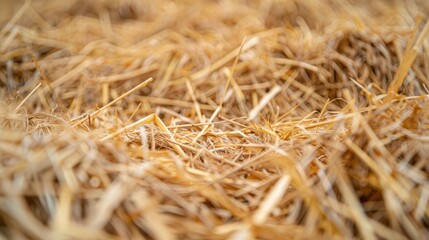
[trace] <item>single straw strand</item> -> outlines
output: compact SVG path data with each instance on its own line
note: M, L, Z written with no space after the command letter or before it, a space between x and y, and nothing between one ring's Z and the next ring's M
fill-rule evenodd
M89 119L93 117L94 117L107 108L126 97L135 91L141 88L146 86L151 82L153 81L153 78L149 78L132 89L125 93L120 96L101 108L90 114L88 116ZM84 118L74 124L73 123L73 127L75 127L83 123L87 118Z
M15 109L16 112L20 107L22 107L22 106L37 90L41 85L41 83L40 83L27 95Z

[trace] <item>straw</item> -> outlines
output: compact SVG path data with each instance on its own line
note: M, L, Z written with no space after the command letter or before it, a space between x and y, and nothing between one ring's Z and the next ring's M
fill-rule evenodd
M0 239L15 239L428 239L429 209L429 43L429 1L358 1L336 0L308 1L291 0L203 1L166 0L150 1L57 1L40 0L36 1L5 1L0 9L0 160Z

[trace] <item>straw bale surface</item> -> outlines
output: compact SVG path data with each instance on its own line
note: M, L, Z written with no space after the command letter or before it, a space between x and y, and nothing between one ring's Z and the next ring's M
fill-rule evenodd
M326 239L429 239L429 30L427 1L265 0L144 1L130 0L9 1L0 0L0 238L13 239Z

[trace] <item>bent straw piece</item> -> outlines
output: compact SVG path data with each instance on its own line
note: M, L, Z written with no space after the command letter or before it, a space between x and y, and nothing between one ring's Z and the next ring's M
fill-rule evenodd
M161 131L167 133L170 137L173 142L172 148L173 146L173 148L179 155L180 156L184 158L187 158L187 156L182 149L179 144L178 145L174 137L174 136L165 125L161 119L155 114L154 117L154 121Z
M135 91L140 89L141 88L146 86L151 82L153 81L153 78L149 78L132 89L113 100L109 103L101 108L90 114L86 117L82 119L71 126L75 127L79 125L84 122L88 117L89 119L97 115L102 111L111 106L117 102L121 100L129 95Z
M165 125L162 121L157 115L153 113L143 118L138 121L126 126L107 136L103 137L100 141L104 141L115 138L123 133L141 126L142 125L150 123L155 123L161 131L168 134L171 139L173 148L179 156L184 157L182 158L187 158L187 156L182 149L175 139L174 136Z

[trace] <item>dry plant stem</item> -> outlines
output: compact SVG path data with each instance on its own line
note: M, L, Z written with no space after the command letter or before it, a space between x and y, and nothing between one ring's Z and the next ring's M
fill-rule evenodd
M100 141L104 141L112 139L122 134L145 124L153 123L155 114L151 114L139 120L120 129L111 134L100 139Z
M203 121L201 112L201 108L199 103L197 99L196 98L193 88L190 82L191 81L186 81L186 85L189 92L191 96L192 100L194 103L194 107L196 112L197 112L198 119L201 123Z
M253 47L259 43L259 38L257 37L252 37L247 41L239 47L235 49L226 55L222 58L212 64L208 67L196 72L190 76L171 81L166 85L168 86L180 84L187 81L188 79L192 81L199 79L207 75L220 68L238 56L241 51L246 51Z
M187 158L187 156L179 145L174 138L173 134L171 133L162 121L156 114L151 114L137 121L122 128L111 134L100 139L100 141L106 141L114 138L120 135L129 131L137 128L145 124L154 123L159 127L161 131L167 133L170 137L173 142L172 146L175 150L178 155L182 157Z
M314 72L319 72L319 68L313 65L308 63L295 60L284 58L272 58L275 63L280 64L288 65L292 66L301 67L305 69L307 69Z
M254 38L253 38L248 41L247 42L245 37L236 54L234 62L232 68L231 73L228 78L224 88L224 92L221 98L219 106L216 109L210 118L208 122L208 123L212 123L214 119L218 116L219 113L222 109L227 92L232 79L233 79L233 75L238 62L239 57L243 50L246 50L254 45L258 42L258 39ZM193 145L202 135L204 135L208 129L211 125L205 125L203 128L192 141ZM234 50L233 53L235 52Z
M37 90L41 85L41 83L40 83L27 95L15 109L16 112L20 107L22 107L22 106Z
M386 103L391 101L395 96L402 84L417 55L424 43L429 34L429 20L425 25L422 31L418 37L413 47L409 49L405 52L404 57L401 62L394 78L387 91L388 95L384 101Z
M178 106L186 108L191 108L195 107L195 104L190 102L174 99L168 98L164 98L149 96L137 96L136 98L139 100L148 102L161 105L172 106ZM212 110L212 111L216 109L216 107L211 105L205 104L199 104L201 110Z
M11 30L14 26L17 21L21 18L30 6L30 5L32 1L30 0L26 0L24 4L22 6L14 15L2 29L1 28L0 35L0 39L3 39L5 34ZM7 46L1 45L0 51L3 51L6 47Z
M129 178L123 177L123 178L114 183L112 183L101 198L100 202L97 205L92 211L94 212L88 216L87 223L90 227L94 228L99 229L103 228L105 224L109 221L110 216L113 212L116 207L121 203L133 188L134 183Z
M258 104L258 105L253 108L249 113L248 116L247 121L251 121L258 117L259 112L269 103L272 99L273 98L280 92L282 88L280 86L276 85L265 95L264 96Z
M273 187L252 217L252 221L253 223L258 225L263 223L267 220L266 219L270 213L276 206L280 201L284 194L287 190L291 179L289 175L286 175L281 177Z
M116 75L101 77L100 77L92 79L90 80L97 83L113 83L115 82L128 80L132 78L135 78L153 71L157 69L159 67L154 65L147 68L143 68L132 71L125 73Z
M153 79L151 78L149 78L132 89L113 100L112 101L101 108L97 110L90 114L86 117L73 124L73 127L75 127L81 124L88 119L89 120L94 117L98 115L99 113L108 108L117 102L122 100L135 91L147 86L149 83L153 81Z
M348 138L345 142L348 147L356 154L360 157L361 161L362 160L381 178L381 185L389 185L394 191L397 194L403 198L406 196L408 196L406 191L400 185L396 183L395 179L390 175L388 173L386 170L378 166L374 160L363 151L349 139ZM403 200L407 200L409 199L405 199Z
M68 83L78 75L86 68L92 64L91 61L88 60L84 60L83 62L78 65L72 70L63 75L59 78L51 83L50 85L46 86L45 85L44 92L45 92L49 89L54 89L59 87L65 83L68 82Z

